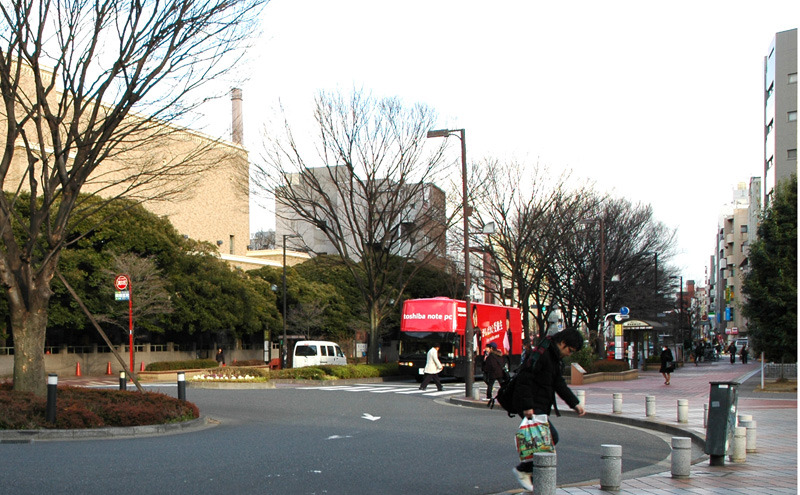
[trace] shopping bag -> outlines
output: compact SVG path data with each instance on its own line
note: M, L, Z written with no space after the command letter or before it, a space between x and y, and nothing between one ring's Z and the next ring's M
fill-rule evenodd
M531 461L535 452L554 452L555 450L552 442L552 438L547 415L534 415L531 419L523 418L515 437L517 449L521 461Z

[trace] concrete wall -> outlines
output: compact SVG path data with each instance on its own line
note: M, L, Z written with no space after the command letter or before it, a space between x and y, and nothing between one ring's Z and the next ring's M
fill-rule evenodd
M94 352L80 353L66 352L66 348L61 350L65 352L45 354L45 365L47 373L56 373L60 377L67 378L76 376L77 364L80 363L81 375L86 376L101 376L106 374L108 363L111 363L112 374L117 375L122 368L112 352ZM143 362L145 366L152 362L192 360L197 358L197 351L176 351L172 350L156 351L149 351L150 347L145 345L141 351L137 349L134 355L134 368L138 372ZM226 364L230 365L235 360L241 361L257 359L263 360L263 349L225 349ZM0 377L12 377L14 355L0 355ZM119 351L127 367L130 357L127 346L120 346ZM209 358L214 360L214 351L208 351ZM99 351L108 348L99 346Z

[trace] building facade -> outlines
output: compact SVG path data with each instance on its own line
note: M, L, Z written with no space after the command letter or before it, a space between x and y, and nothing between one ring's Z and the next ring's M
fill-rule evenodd
M763 191L764 205L768 205L776 184L792 175L797 173L797 48L797 28L777 33L771 43L764 61L764 143Z

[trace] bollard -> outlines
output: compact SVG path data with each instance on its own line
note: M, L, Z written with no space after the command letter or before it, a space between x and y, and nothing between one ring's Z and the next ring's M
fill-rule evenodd
M616 491L620 490L622 467L622 447L618 445L603 444L601 447L601 457L602 467L600 485L601 490Z
M757 453L757 437L756 433L757 423L754 419L749 421L740 421L740 426L745 427L746 429L746 453Z
M533 492L537 495L555 495L556 491L556 453L534 453L533 462L532 483L534 488Z
M585 407L585 390L576 390L574 391L576 396L579 400L579 405Z
M679 423L688 423L688 399L678 399L677 404L678 404L677 409L677 419Z
M754 420L752 415L744 414L739 414L737 417L737 426L741 426L742 421L750 421Z
M478 385L473 385L472 392L472 396L471 398L475 400L480 400L480 388L482 388ZM492 398L488 397L486 397L490 399Z
M707 425L708 419L708 404L704 402L703 424L703 428L707 428L708 424Z
M186 401L186 395L185 372L177 372L177 377L178 399L182 401Z
M622 412L622 394L620 393L614 393L613 396L613 413L621 414Z
M691 438L687 437L672 437L671 442L672 449L671 460L671 473L673 478L687 478L690 476L691 456Z
M126 373L124 370L121 370L119 374L119 390L126 390L127 386L127 382Z
M646 396L646 405L645 403L646 415L648 417L656 417L656 396Z
M731 452L729 458L731 462L740 463L744 463L746 460L746 428L742 427L735 427Z
M49 423L55 423L56 419L57 389L58 377L56 373L49 373L47 381L47 391L46 414L46 421Z

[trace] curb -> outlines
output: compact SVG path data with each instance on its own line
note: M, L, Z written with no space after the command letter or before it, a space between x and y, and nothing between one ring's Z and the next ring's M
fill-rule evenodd
M87 429L56 429L26 430L0 430L0 444L21 443L31 443L35 441L77 440L103 439L129 437L142 437L158 435L183 433L195 431L218 425L218 421L205 416L185 422L129 427L111 427Z

